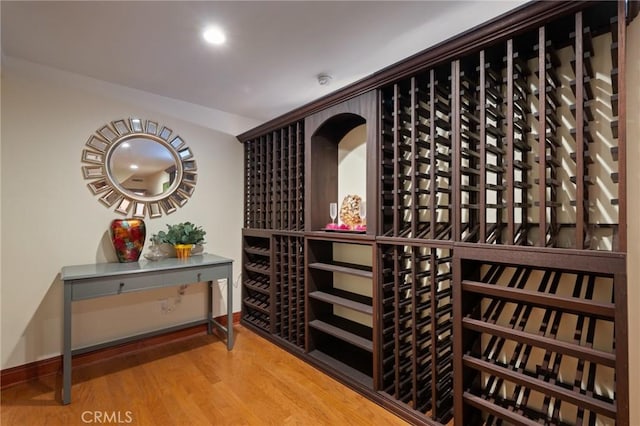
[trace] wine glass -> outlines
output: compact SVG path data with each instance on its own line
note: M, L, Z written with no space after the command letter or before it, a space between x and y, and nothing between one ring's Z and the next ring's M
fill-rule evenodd
M330 204L330 216L332 220L335 226L338 210L337 202L333 202L331 203Z
M365 224L366 212L366 201L362 200L360 203L359 208L359 215L361 219L361 224L363 225Z

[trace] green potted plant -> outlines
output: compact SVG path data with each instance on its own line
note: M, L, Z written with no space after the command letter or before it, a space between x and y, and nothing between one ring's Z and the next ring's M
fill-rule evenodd
M160 231L152 236L152 241L159 243L166 243L171 245L175 248L177 258L183 258L191 256L191 251L194 245L205 244L204 237L206 233L201 226L197 226L190 222L178 223L180 224L171 225L167 224L167 231Z

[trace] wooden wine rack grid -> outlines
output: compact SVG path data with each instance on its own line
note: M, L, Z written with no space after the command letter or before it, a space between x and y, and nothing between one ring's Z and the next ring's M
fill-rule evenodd
M528 256L504 254L505 248L491 250L470 246L455 248L455 293L461 296L455 299L455 332L458 336L456 352L456 391L459 402L455 416L464 424L498 424L503 420L517 424L615 424L619 406L628 406L625 365L617 362L619 358L626 359L625 331L627 317L619 314L619 296L625 293L624 256L606 253L580 256L570 255L557 250Z
M303 122L297 122L273 131L245 143L245 201L244 222L246 228L259 229L270 229L296 231L302 231L304 227L304 144Z
M381 328L381 359L379 388L387 397L445 425L453 416L453 348L452 267L451 246L405 245L399 243L379 244L381 284L380 304Z
M243 256L242 317L244 321L261 330L272 333L272 295L271 244L270 236L264 232L243 230Z
M503 18L427 51L238 137L245 145L245 228L243 232L243 324L415 424L497 425L502 424L629 424L626 270L626 163L624 50L626 30L625 1L611 2L535 2ZM367 235L318 231L328 219L328 204L337 193L336 145L355 124L367 124ZM341 263L333 258L334 244L371 247L373 267ZM336 273L371 279L372 297L354 294L337 287ZM339 308L348 308L371 319L370 326L341 316Z
M381 160L380 223L381 233L386 236L448 240L464 242L621 251L619 229L619 197L617 93L617 22L616 5L612 3L597 8L599 14L582 12L507 40L444 65L440 65L399 81L381 90ZM604 112L595 115L595 88L611 95L609 99L597 99ZM594 38L607 41L611 48L608 53L594 51ZM607 205L602 211L590 214L601 202ZM601 193L611 194L604 200Z
M274 248L274 261L275 313L274 334L280 338L301 349L305 349L305 303L304 280L304 240L303 236L274 234L273 238Z

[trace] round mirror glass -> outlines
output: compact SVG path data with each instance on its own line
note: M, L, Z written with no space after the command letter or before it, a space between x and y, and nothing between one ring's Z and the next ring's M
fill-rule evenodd
M152 218L171 213L186 203L193 193L197 179L197 169L196 162L190 149L182 138L169 129L153 121L132 118L114 121L97 130L88 140L82 153L82 169L84 177L89 180L88 186L92 192L100 197L99 201L109 207L115 206L115 211L121 214L142 218L148 215Z
M119 186L123 193L136 197L156 197L172 190L175 185L179 163L167 146L157 141L140 137L134 137L120 142L114 146L109 158L107 171L115 185Z

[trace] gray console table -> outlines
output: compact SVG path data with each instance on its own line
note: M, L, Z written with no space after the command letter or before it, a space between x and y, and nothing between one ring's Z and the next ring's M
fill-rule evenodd
M82 300L126 293L199 282L208 282L207 303L207 330L210 335L214 326L221 330L227 337L227 349L231 350L233 346L232 277L232 260L211 254L204 254L186 259L169 258L157 261L143 261L132 263L103 263L62 267L61 275L64 285L63 368L62 403L69 404L71 399L72 354L85 353L99 348L127 342L156 333L150 333L140 336L131 337L108 343L72 351L71 331L72 301ZM227 328L213 318L213 281L227 278ZM194 325L190 323L184 327Z

